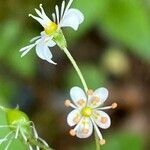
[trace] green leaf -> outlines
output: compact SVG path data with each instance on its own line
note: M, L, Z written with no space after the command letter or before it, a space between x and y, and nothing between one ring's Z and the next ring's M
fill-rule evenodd
M6 21L3 25L2 35L0 37L1 44L0 51L0 59L3 61L5 61L6 67L10 66L10 71L14 72L12 73L18 72L16 73L24 77L30 77L34 76L36 67L36 61L30 51L29 54L23 58L21 58L21 54L19 51L21 48L29 44L29 39L33 36L27 31L25 31L21 30L21 26L19 22L18 21L14 19L13 21L11 20Z
M113 40L116 41L120 42L130 48L136 54L143 58L149 59L150 55L150 49L149 51L150 45L150 21L148 9L146 6L146 2L145 4L144 1L140 0L115 0L117 1L111 0L105 0L105 6L102 13L99 13L99 16L98 23L103 30L104 30L106 35Z

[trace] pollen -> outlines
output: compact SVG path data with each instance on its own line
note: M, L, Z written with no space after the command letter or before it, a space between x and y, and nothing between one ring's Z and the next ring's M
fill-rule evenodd
M65 102L65 106L68 107L69 107L71 103L70 100L66 100Z
M75 136L76 134L75 130L73 129L71 129L69 133L70 133L71 136Z
M58 25L57 24L53 22L49 22L45 28L44 27L44 32L45 30L46 34L50 35L54 33L57 29Z
M100 145L104 145L106 143L105 139L101 139L100 141Z
M83 116L88 117L90 117L92 114L92 108L88 107L84 107L81 112Z
M112 109L118 108L117 107L117 103L113 103L112 105Z

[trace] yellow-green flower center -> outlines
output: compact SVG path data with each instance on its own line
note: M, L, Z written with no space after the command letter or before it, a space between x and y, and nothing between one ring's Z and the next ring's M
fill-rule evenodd
M54 33L57 29L58 25L57 24L53 22L49 22L45 28L44 27L44 31L47 32L45 33L49 35Z
M90 117L92 115L92 111L93 111L91 107L85 106L87 107L85 107L81 110L81 114L85 117Z

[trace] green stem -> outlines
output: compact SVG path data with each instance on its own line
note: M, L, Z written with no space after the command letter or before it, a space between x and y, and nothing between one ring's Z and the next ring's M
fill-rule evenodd
M47 146L36 140L32 138L31 138L27 140L29 141L28 142L29 144L37 146L43 150L53 150L53 149Z
M89 91L88 90L88 88L84 78L81 72L81 71L78 66L76 62L70 53L67 48L64 48L63 50L71 62L79 77L83 85L85 92Z
M100 146L99 139L95 130L95 138L96 150L100 150Z

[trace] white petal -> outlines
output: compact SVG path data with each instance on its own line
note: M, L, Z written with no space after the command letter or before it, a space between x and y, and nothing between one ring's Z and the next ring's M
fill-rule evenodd
M90 119L91 118L84 118L77 129L76 134L77 137L82 138L86 138L90 136L91 136L91 135L93 131L93 125Z
M62 19L63 15L65 7L65 1L63 1L61 7L61 17Z
M42 36L37 36L33 38L30 40L30 44L31 43L35 41L41 37Z
M51 60L52 58L52 54L47 46L42 43L38 43L36 47L36 52L37 54L41 59L46 60L50 63L57 64Z
M51 22L51 21L47 16L42 6L42 4L40 4L40 6L42 17L45 23Z
M73 126L77 124L79 119L80 122L81 116L80 111L77 109L75 109L69 113L67 117L67 122L69 126Z
M95 112L95 116L94 114L93 118L96 123L100 128L105 129L109 128L111 124L111 120L107 113L103 112L105 111L100 111L96 110Z
M57 4L55 7L56 14L57 24L59 23L59 18L60 20L59 13L59 9Z
M57 44L52 40L51 40L46 44L50 47L53 47Z
M94 91L93 95L90 97L89 96L88 103L89 105L94 108L98 107L105 102L105 101L108 97L108 90L105 88L98 88L98 89Z
M25 51L30 48L33 47L31 46L35 44L31 44L29 45L24 47L19 50L20 52Z
M42 13L37 9L35 9L36 13L42 18Z
M84 92L81 88L76 86L76 87L71 88L70 93L70 95L73 101L78 107L82 107L85 106L87 100L86 96ZM83 105L80 104L80 101L83 101Z
M37 21L44 27L44 22L41 18L34 16L31 14L28 15Z
M64 15L61 21L60 22L60 27L70 27L74 29L75 30L77 30L80 24L83 22L84 18L83 14L78 10L76 9L69 9Z
M23 51L23 52L21 56L22 57L26 55L35 45L36 44L32 44L30 45L25 47L19 50L22 51Z

